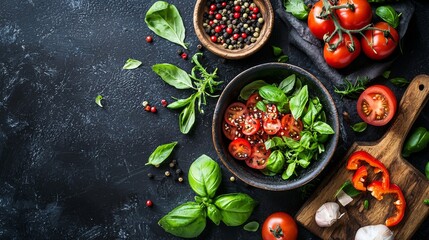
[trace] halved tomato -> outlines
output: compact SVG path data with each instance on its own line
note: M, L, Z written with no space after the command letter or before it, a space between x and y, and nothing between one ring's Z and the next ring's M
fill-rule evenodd
M252 135L256 133L260 128L260 126L261 124L259 119L255 118L251 115L247 115L242 125L242 133L245 135Z
M229 124L224 121L223 120L222 127L223 133L229 140L233 140L238 137L242 137L242 133L240 132L236 126L233 126Z
M240 160L244 160L248 159L251 155L252 151L252 148L250 144L246 139L242 138L236 138L236 139L232 141L229 145L229 149L228 147L230 153L235 159Z
M269 135L273 135L277 133L281 128L281 122L278 118L274 119L267 118L267 119L263 121L263 128L265 132Z
M243 137L246 139L250 142L251 146L253 146L259 143L264 143L268 138L268 136L262 128L260 128L260 129L256 134L245 136Z
M238 126L239 123L244 120L244 116L246 115L248 111L246 105L240 102L235 102L228 106L228 107L225 112L224 118L225 122L231 125Z
M369 87L363 92L361 94L357 102L357 111L362 120L371 125L378 126L382 126L388 123L392 119L396 112L397 105L397 101L395 96L393 92L386 86L382 85L374 85Z
M269 155L270 157L271 151L266 149L264 143L259 143L252 147L252 153L251 157L246 160L246 164L250 167L256 169L264 169L266 166Z
M262 100L262 97L258 94L260 93L256 92L251 95L250 96L247 101L246 104L247 107L249 112L253 112L255 109L255 107L257 103L258 102Z
M278 119L279 115L279 112L276 105L274 104L267 104L266 106L267 110L268 111L264 112L264 120L267 119Z
M295 140L299 140L301 136L300 135L300 134L303 129L303 124L301 120L300 119L296 120L292 115L293 114L287 114L281 118L281 126L282 128L277 134L281 136L285 136L291 138Z

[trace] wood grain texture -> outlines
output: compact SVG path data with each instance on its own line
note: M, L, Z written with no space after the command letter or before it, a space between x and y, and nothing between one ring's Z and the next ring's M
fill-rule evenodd
M405 215L400 224L391 228L395 235L395 239L410 239L416 230L429 214L429 207L423 204L423 200L429 196L429 182L423 174L402 158L401 151L404 141L411 127L429 98L429 75L418 75L410 84L400 102L397 114L391 127L381 139L375 142L358 142L353 144L340 164L339 169L322 183L311 198L306 202L296 216L298 222L323 239L352 239L358 229L363 226L375 224L383 224L388 217L396 211L393 204L394 196L386 196L382 201L378 201L368 193L362 194L340 211L347 213L339 221L329 228L322 228L317 225L314 219L314 214L323 203L335 200L334 194L346 180L351 179L354 171L346 170L345 165L349 155L358 150L366 151L384 163L390 172L391 182L399 185L405 196L407 207ZM369 211L363 208L364 199L369 199Z

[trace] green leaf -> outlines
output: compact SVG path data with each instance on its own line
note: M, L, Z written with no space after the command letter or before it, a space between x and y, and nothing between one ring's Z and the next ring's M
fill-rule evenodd
M399 20L400 14L398 14L392 6L388 5L389 6L383 6L377 7L375 14L378 16L383 20L393 27L393 28L397 28L399 24Z
M258 101L256 104L256 108L261 111L266 112L267 112L267 108L266 104L262 101Z
M425 174L427 179L429 180L429 161L428 161L425 167Z
M286 161L283 153L279 150L274 150L276 151L272 151L267 160L266 169L270 171L270 172L279 173L283 170L284 166Z
M219 225L221 220L222 220L222 216L220 211L216 206L212 204L208 204L207 209L207 216L217 225Z
M292 15L301 20L302 20L306 19L308 15L309 9L303 0L284 0L284 3L286 11L287 12L291 13Z
M262 98L271 102L276 103L284 103L288 100L284 92L280 89L279 88L272 85L266 85L259 88L259 93Z
M385 79L388 79L391 73L391 71L384 71L382 75Z
M191 96L185 99L179 99L176 101L168 104L167 107L167 108L172 109L179 109L184 107L191 103L193 100L194 102L194 95L191 95Z
M278 57L277 62L282 63L286 63L289 59L290 58L286 55L280 55L282 56Z
M125 63L123 67L123 69L129 70L138 68L142 63L141 61L134 59L129 58Z
M275 56L280 56L283 52L282 48L276 46L272 46L273 50L274 57Z
M309 101L309 102L307 110L303 118L303 121L306 126L312 126L316 118L323 107L322 105L317 97L316 97Z
M362 193L359 190L355 189L353 185L350 180L347 180L337 191L334 196L334 197L338 197L337 196L340 192L342 190L348 195L353 198L354 197L355 197Z
M321 134L333 134L335 133L331 126L330 127L327 123L320 121L318 121L313 124L313 126L314 130Z
M254 232L256 232L259 228L259 223L255 221L250 221L252 222L249 222L243 226L243 229L247 231Z
M189 184L194 191L200 196L204 197L213 198L222 180L221 175L221 170L219 166L216 162L206 155L202 155L192 163L189 170L188 174L188 178Z
M287 168L283 173L282 175L282 179L285 180L289 179L293 174L295 170L296 166L296 162L293 162L289 164Z
M161 145L156 148L149 157L148 162L144 165L158 165L160 164L167 159L172 152L177 143L177 141L176 141L174 142L173 142Z
M276 136L274 137L273 137L265 141L265 147L267 150L272 148L281 146L285 145L282 138Z
M175 6L164 1L156 1L147 12L145 16L145 21L149 29L151 30L159 36L164 38L174 43L178 44L187 49L185 42L184 44L185 36L185 28L181 17L179 12Z
M309 166L310 162L310 161L305 160L301 159L302 160L298 160L298 163L301 167L306 168Z
M394 78L390 79L390 82L395 85L401 87L407 86L407 85L411 82L406 79L402 77L396 77L398 78Z
M367 127L367 123L365 122L359 122L351 126L352 130L356 132L361 132L365 131Z
M103 108L102 102L103 98L103 96L102 95L98 95L95 99L95 102L98 106Z
M410 156L410 154L422 151L424 149L428 146L429 142L429 131L425 130L427 129L423 127L418 127L411 133L409 135L406 141L405 141L402 153L403 156L406 157Z
M243 87L241 91L240 92L240 98L242 98L244 100L248 100L251 94L257 91L263 86L267 85L269 84L262 80L256 80L252 82Z
M157 74L168 84L178 89L188 89L193 88L192 81L187 73L183 70L174 65L167 63L160 63L162 64L157 64L152 66L152 70Z
M195 202L187 202L177 207L170 212L159 220L158 225L162 227L165 231L178 237L187 238L194 238L200 235L204 229L206 225L206 213L202 206Z
M369 206L369 202L366 198L363 203L364 209L367 210L368 210Z
M346 83L341 86L341 88L334 87L334 92L338 94L342 97L346 97L354 99L359 97L360 93L364 91L369 80L367 77L359 77L355 80L357 81L354 84L350 81L346 79L344 80L345 82Z
M182 133L185 134L189 133L195 122L196 117L195 106L195 101L191 101L182 111L179 115L179 128Z
M296 95L291 98L289 103L290 109L292 114L295 119L299 119L301 116L306 106L308 99L308 89L307 85L304 85L301 89Z
M292 74L290 75L281 81L278 87L279 88L286 94L287 94L294 88L296 80L296 75L294 74Z
M232 193L230 194L226 194L216 197L214 203L220 211L222 215L222 221L228 226L238 226L243 224L249 218L252 213L254 208L258 203L246 194L240 193Z

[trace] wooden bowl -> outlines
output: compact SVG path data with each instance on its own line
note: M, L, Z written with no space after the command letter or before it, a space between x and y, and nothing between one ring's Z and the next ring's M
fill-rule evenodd
M272 6L269 0L253 0L259 9L263 19L264 19L264 23L261 28L259 36L255 42L240 49L226 49L219 43L215 43L210 40L210 36L204 31L203 22L203 14L208 11L207 0L197 0L194 10L194 16L193 21L194 27L196 34L202 45L206 48L211 52L223 58L230 59L241 59L247 57L256 52L266 43L269 38L271 34L274 22L274 15Z
M338 113L334 102L328 91L318 79L308 72L303 69L293 65L281 63L266 63L248 69L236 76L225 88L220 96L214 112L212 128L212 138L215 149L221 161L227 169L244 182L252 186L266 190L279 191L294 189L306 184L317 176L326 166L333 155L337 145L340 133L339 126ZM248 167L244 161L235 160L228 151L228 146L231 141L224 136L222 128L222 123L224 118L224 114L228 106L239 99L238 97L242 88L251 82L257 80L264 80L270 83L280 83L283 79L291 74L295 74L302 77L302 85L307 85L310 96L315 97L317 96L322 104L327 118L327 122L336 133L330 137L325 144L325 152L319 155L318 160L313 160L307 168L300 170L298 176L294 176L287 180L283 180L280 175L272 176L267 176L263 174L258 170Z

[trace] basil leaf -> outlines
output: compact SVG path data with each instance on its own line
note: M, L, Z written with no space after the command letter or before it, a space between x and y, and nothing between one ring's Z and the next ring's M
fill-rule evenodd
M246 222L252 213L254 208L258 203L246 194L240 193L233 193L231 194L226 194L218 196L215 200L214 203L220 211L222 216L222 221L228 226L238 226Z
M339 194L341 190L345 192L348 195L353 198L354 197L358 196L361 192L355 188L354 187L350 180L347 180L337 191L334 196L335 198Z
M282 63L284 63L288 61L289 59L290 58L286 55L281 55L277 60L277 62Z
M263 86L267 85L269 84L262 80L256 80L252 82L243 87L241 91L240 92L240 98L245 99L243 100L248 100L251 94L259 90L259 88Z
M256 108L261 111L266 112L267 112L267 108L266 104L262 101L258 101L256 104Z
M306 126L310 126L313 125L314 121L315 121L316 117L319 113L323 107L318 98L316 97L310 101L309 102L307 111L303 118L303 121Z
M174 65L167 63L163 63L161 64L157 64L152 66L152 70L157 74L168 84L178 89L188 89L193 88L192 82L188 74L183 70Z
M272 172L270 171L265 168L260 170L260 171L262 171L260 172L267 176L274 176L278 174L274 172Z
M411 82L406 79L402 77L396 77L398 78L394 78L390 79L390 82L395 85L401 87L403 87L409 84Z
M316 121L313 126L314 130L321 134L333 134L335 133L333 129L327 123L320 121Z
M303 0L284 0L284 3L286 11L287 12L291 13L292 15L301 20L303 20L307 18L309 10L307 6L304 2Z
M270 171L271 172L278 173L282 171L285 163L286 161L283 153L279 150L274 150L276 151L271 152L267 161L266 169Z
M279 88L286 94L288 94L293 88L295 84L296 79L296 75L294 74L292 74L280 82L279 86L277 87Z
M285 145L292 149L296 149L300 147L301 145L300 143L302 139L302 137L300 141L297 141L296 141L292 139L287 137L283 137L283 142L284 140Z
M194 191L200 196L204 197L213 198L222 180L221 175L221 170L219 166L216 162L206 155L202 155L192 163L189 170L188 174L188 178L189 184Z
M191 96L185 99L179 99L176 101L168 104L167 107L167 108L172 109L178 109L182 108L191 103L192 100L193 102L194 95L191 95Z
M193 202L187 202L177 207L170 212L159 220L158 225L162 227L165 231L179 237L186 238L194 238L200 235L204 229L206 225L206 213L201 205L197 203Z
M254 232L256 232L259 228L259 223L255 221L252 221L248 223L243 226L243 229L247 231Z
M207 209L207 216L217 225L219 225L222 218L222 216L219 210L216 206L212 204L208 204Z
M156 148L149 157L148 162L144 165L158 165L162 163L162 162L166 160L173 150L177 143L177 141L173 142L161 145Z
M382 76L386 79L388 79L391 73L391 71L384 71L382 74Z
M389 6L383 6L377 7L375 14L378 16L383 20L393 27L393 28L397 28L399 24L399 20L400 14L398 14L392 6L388 5Z
M305 160L301 159L302 160L298 160L298 163L301 167L306 168L309 166L310 162L310 161Z
M365 131L367 127L367 123L365 122L359 122L351 126L352 130L356 132L361 132Z
M266 86L262 86L259 90L259 94L262 96L260 97L264 98L264 99L274 103L284 103L288 100L284 92L280 89L279 88L272 85L264 85Z
M275 56L280 56L283 52L282 48L276 46L272 46L273 50L274 57Z
M103 106L101 101L103 100L103 96L102 95L98 95L95 99L95 102L99 107L103 108Z
M189 133L189 132L194 124L195 122L196 117L195 106L195 101L192 100L182 111L179 115L179 128L182 133L185 134Z
M151 7L146 14L145 21L149 29L151 30L159 36L164 38L170 41L178 44L187 49L185 42L184 44L185 36L185 30L182 19L179 12L175 6L164 1L156 1Z
M267 150L272 148L281 146L285 145L282 139L282 138L276 136L272 138L265 141L265 147Z
M134 59L130 59L132 58L128 59L125 63L123 67L123 69L125 69L129 70L138 68L142 63L141 61Z
M291 162L293 163L290 163L285 171L283 172L282 177L283 180L286 180L290 178L294 172L296 167L296 162Z
M306 85L301 88L301 89L296 95L291 98L289 103L291 112L293 116L295 119L299 119L301 116L306 106L308 99L308 89L307 85Z

